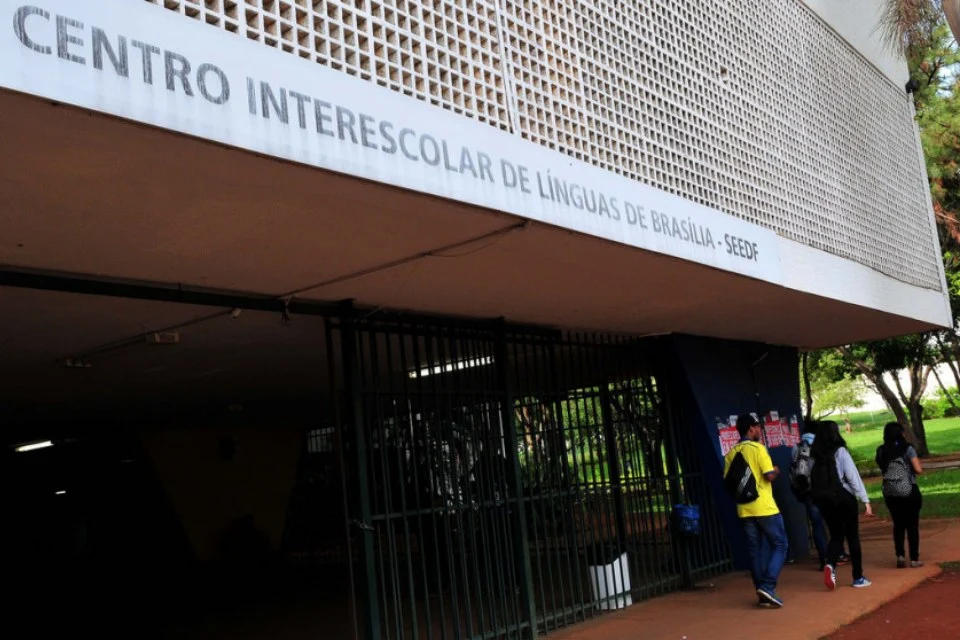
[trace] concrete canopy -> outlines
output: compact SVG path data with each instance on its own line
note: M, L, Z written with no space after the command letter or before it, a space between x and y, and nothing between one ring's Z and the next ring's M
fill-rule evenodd
M271 159L4 91L0 96L6 131L0 140L0 230L0 264L12 268L204 287L320 301L356 300L359 305L475 317L503 317L516 322L644 335L673 332L808 347L832 345L923 330L929 323L765 283L699 265L466 205ZM0 332L4 377L22 377L18 372L34 371L37 380L17 383L18 393L44 397L44 368L61 359L146 332L204 318L221 309L2 288L0 292ZM322 324L271 338L276 316L265 314L245 325L223 317L194 325L198 338L170 348L197 353L164 370L173 377L240 370L216 365L226 348L234 359L250 355L260 366L273 357L292 373L322 369L322 362L294 364L310 352L296 346L322 342ZM250 345L277 341L281 347L257 349Z

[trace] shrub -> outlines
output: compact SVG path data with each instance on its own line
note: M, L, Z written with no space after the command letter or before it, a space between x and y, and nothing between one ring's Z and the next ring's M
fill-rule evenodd
M953 409L948 404L947 408L942 405L945 403L938 399L930 399L922 402L923 414L924 419L935 419L944 417L946 409Z
M925 419L932 419L946 417L952 417L960 415L960 408L955 408L954 405L960 406L960 394L955 386L945 391L939 387L931 398L922 403Z

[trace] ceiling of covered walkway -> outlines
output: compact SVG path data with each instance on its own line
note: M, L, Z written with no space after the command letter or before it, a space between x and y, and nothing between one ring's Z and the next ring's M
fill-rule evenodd
M358 305L483 318L504 317L514 322L642 335L674 332L811 347L927 329L923 322L799 292L687 262L482 209L288 163L10 93L0 92L5 134L0 139L0 272L30 270L321 301L355 300ZM305 316L285 325L275 313L249 312L232 319L225 308L0 287L0 400L52 402L76 392L121 391L128 385L157 392L231 386L292 391L321 384L323 321ZM144 347L141 334L181 326L182 342L170 347ZM65 368L62 361L81 353L102 353L100 365L90 372ZM73 387L82 375L95 382Z

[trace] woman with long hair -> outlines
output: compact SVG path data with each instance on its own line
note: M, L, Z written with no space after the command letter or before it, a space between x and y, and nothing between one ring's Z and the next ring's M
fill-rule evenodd
M863 575L862 553L859 535L859 514L858 499L864 503L866 516L872 516L873 512L865 487L836 422L824 421L819 424L819 431L813 445L812 454L814 459L813 478L813 491L814 499L822 513L830 534L827 556L827 565L824 569L824 581L829 590L836 588L836 567L843 548L844 540L848 542L853 571L853 587L860 588L868 587L873 583Z
M876 461L883 475L883 491L884 499L893 519L893 535L898 568L908 567L904 549L904 534L909 539L910 566L915 569L924 565L919 559L919 516L922 505L922 496L918 486L916 476L924 472L915 448L907 440L904 427L899 422L890 422L884 427L883 443L876 451Z

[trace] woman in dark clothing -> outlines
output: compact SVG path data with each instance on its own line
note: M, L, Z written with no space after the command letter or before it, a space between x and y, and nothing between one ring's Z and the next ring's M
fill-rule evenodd
M884 431L884 444L877 449L876 461L883 475L883 494L894 523L894 542L898 568L905 568L907 564L904 549L904 534L909 539L910 565L914 569L924 565L919 559L919 516L922 505L922 497L915 477L923 472L922 466L915 450L906 439L905 431L902 425L896 422L886 424Z
M814 463L812 479L814 499L827 524L830 536L827 554L827 564L824 569L824 580L828 589L834 590L837 580L836 569L845 539L848 543L854 578L852 586L856 588L870 587L872 583L863 573L862 554L859 536L859 514L858 499L865 504L865 515L873 516L868 494L836 422L828 421L819 423L819 430L812 448Z

